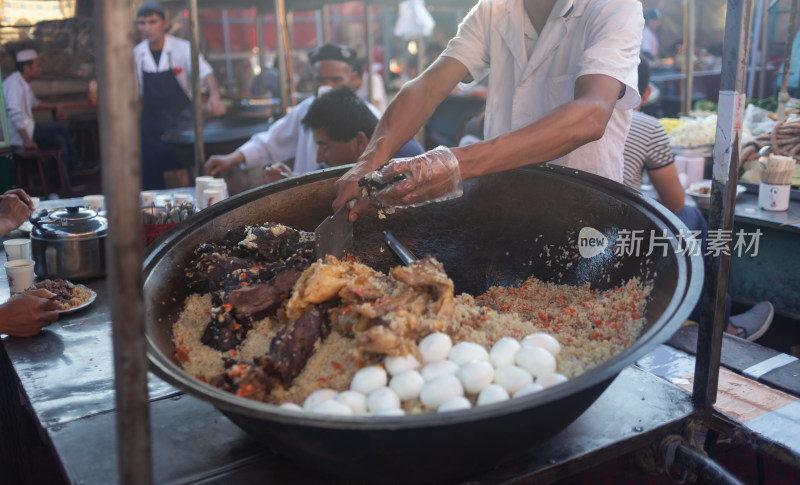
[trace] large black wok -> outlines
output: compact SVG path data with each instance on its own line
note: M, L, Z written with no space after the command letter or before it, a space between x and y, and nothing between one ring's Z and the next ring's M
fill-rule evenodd
M277 221L311 231L329 214L334 196L333 183L346 169L331 169L261 187L214 205L166 234L159 244L151 245L144 262L148 355L153 370L169 383L213 404L240 426L261 439L276 452L311 467L354 478L399 481L421 480L434 481L468 476L519 456L556 434L582 413L606 388L623 368L668 339L685 319L699 296L703 275L701 258L677 252L677 238L670 238L668 252L658 251L645 258L651 232L675 234L681 223L663 207L625 187L593 175L548 165L491 175L466 183L463 198L396 213L381 221L374 212L356 222L354 254L381 271L400 263L382 242L383 229L390 229L419 256L430 253L442 261L458 292L480 293L498 281L509 285L534 275L544 280L577 284L591 282L594 288L606 289L639 275L652 281L654 286L647 312L648 327L645 334L617 357L563 384L525 398L460 412L377 419L353 418L325 418L295 413L220 391L189 376L178 365L170 338L171 326L181 309L186 292L181 272L197 244L219 238L229 229L241 224ZM629 250L618 256L611 247L590 260L577 256L577 233L584 227L593 227L614 243L623 231L641 230L645 236L640 256ZM567 253L560 259L545 255L546 244Z

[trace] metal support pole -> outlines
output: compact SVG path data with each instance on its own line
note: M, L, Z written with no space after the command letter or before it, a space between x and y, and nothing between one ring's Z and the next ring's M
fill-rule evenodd
M784 122L786 115L785 111L786 105L790 98L788 94L788 80L790 68L792 53L794 39L798 31L797 23L798 11L798 0L793 0L787 36L787 42L785 52L784 69L781 86L778 97L778 105L777 122Z
M756 63L756 58L759 51L761 36L761 25L762 23L765 0L759 0L756 9L756 16L754 24L755 28L753 35L753 41L750 59L750 69L747 87L747 93L748 97L752 97L754 92L755 85Z
M279 82L281 109L281 114L285 115L289 106L289 85L293 82L287 79L288 65L284 32L285 28L284 7L284 0L275 0L276 10L276 27L277 47L279 78Z
M763 6L764 10L762 13L762 30L760 44L762 47L762 51L760 61L758 99L764 99L766 95L766 77L767 63L769 48L770 23L767 19L769 11L769 2L765 1Z
M710 411L716 400L727 290L730 266L730 257L733 222L739 160L739 149L745 105L745 85L747 74L748 47L752 7L752 0L729 0L725 27L717 126L714 153L712 189L709 216L709 241L713 238L724 244L725 248L719 255L705 255L705 277L702 295L702 303L698 334L693 399L697 407Z
M190 30L190 41L192 61L192 84L194 116L195 148L195 154L194 177L198 177L202 173L202 168L205 161L203 129L203 123L202 100L200 94L201 91L199 59L199 30L198 9L197 0L189 0L188 6L189 10Z
M233 67L232 63L231 52L230 38L228 14L227 9L222 9L222 19L224 43L225 58L226 62L227 82L227 87L230 92L233 89L234 83Z
M383 55L383 75L384 85L388 88L390 79L390 62L393 57L393 49L392 20L391 22L392 11L391 7L385 5L381 7L383 27L383 46L384 50Z
M126 485L152 484L152 472L145 336L142 267L143 237L138 205L141 177L139 107L134 79L130 72L133 65L132 19L133 7L131 0L104 0L95 4L95 24L98 30L97 49L97 71L99 83L99 127L103 189L107 195L109 234L106 240L110 311L113 344L118 472L119 483Z
M372 16L372 6L371 1L367 0L364 2L365 28L365 37L367 72L367 77L368 99L373 104L375 89L373 77L372 75L374 59L373 38L372 25L373 21Z
M260 7L256 7L256 28L258 52L258 63L261 75L264 76L267 63L267 55L264 37L264 12Z
M321 41L317 44L321 45L327 42L331 39L330 28L330 17L328 13L328 10L325 5L322 5L320 9L320 16L322 28L321 29L322 36Z
M685 52L686 77L685 81L686 85L685 91L686 95L686 103L684 107L684 115L688 115L692 109L693 93L694 59L696 32L696 7L695 0L688 0L688 32L687 36L688 44L684 44Z
M281 44L283 52L285 64L285 70L281 71L281 78L287 78L287 85L288 89L286 89L287 102L284 114L290 105L294 105L296 98L295 94L294 77L291 55L291 42L289 32L289 28L285 6L285 0L276 0L276 14L279 37L282 41ZM284 94L284 86L281 89L282 103L282 107L284 102L283 98Z

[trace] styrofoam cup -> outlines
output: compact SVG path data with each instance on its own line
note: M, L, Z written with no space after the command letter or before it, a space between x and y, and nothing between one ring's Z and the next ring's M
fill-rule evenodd
M18 259L4 263L10 290L12 295L21 293L34 286L34 261L30 259Z
M214 179L214 177L208 176L200 176L195 178L195 194L196 208L201 209L205 208L205 201L203 193L206 188L207 184Z
M140 207L146 207L148 208L154 205L156 201L156 193L153 191L141 191L140 194L139 201Z
M203 193L204 206L205 208L209 207L214 204L223 200L224 198L224 194L222 190L216 189L210 189L206 188Z
M790 197L791 184L771 184L760 182L759 189L758 203L760 208L770 211L783 211L788 210Z
M104 203L104 195L88 195L83 197L84 206L99 213L105 210Z
M20 260L28 260L32 259L31 254L31 243L30 239L18 238L14 239L10 239L3 242L5 253L6 251L7 261Z

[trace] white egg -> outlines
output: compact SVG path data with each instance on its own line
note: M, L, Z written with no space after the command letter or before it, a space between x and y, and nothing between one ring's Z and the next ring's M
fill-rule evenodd
M471 408L471 404L469 400L464 397L453 397L441 404L437 410L437 412L444 412L462 410Z
M480 406L506 401L510 399L508 392L501 386L497 384L491 384L482 390L477 399L477 405Z
M303 409L310 411L314 407L321 402L337 398L338 392L332 389L320 389L313 392L304 400Z
M448 360L452 361L460 365L475 360L489 361L489 356L485 348L478 344L471 342L461 342L452 347L448 356Z
M370 412L375 413L383 410L400 407L400 398L390 387L381 387L370 392L367 396L367 408Z
M504 337L497 341L489 352L489 361L496 367L503 365L514 365L514 355L520 349L520 344L516 339L509 337Z
M492 383L495 370L491 363L487 361L471 361L461 365L455 376L461 381L462 385L467 393L477 394L484 388Z
M443 375L425 383L420 393L420 400L425 407L432 409L437 409L444 402L454 397L460 397L464 395L463 387L459 379L452 375Z
M520 350L515 354L515 361L518 366L524 369L535 377L545 373L554 372L556 369L556 361L554 356L549 352L543 348L534 346L522 346Z
M437 332L429 335L422 339L419 343L419 350L424 363L446 360L452 347L452 342L450 338L447 334Z
M415 370L407 370L407 371L397 374L390 380L389 387L396 392L402 401L406 401L418 398L425 381L421 374Z
M352 416L353 413L350 407L343 403L333 400L326 400L314 406L311 410L312 413L321 414L340 416Z
M396 375L409 370L414 370L419 368L420 364L414 356L409 354L401 357L386 357L384 364L387 372L392 376Z
M336 398L336 400L348 406L354 415L366 414L367 404L366 396L360 392L349 390L340 393Z
M369 366L363 368L356 372L351 381L350 389L365 394L365 395L378 388L385 387L388 381L387 373L382 367L376 366Z
M377 412L372 415L377 416L386 416L390 417L401 416L405 416L405 411L401 408L389 408Z
M535 383L531 383L518 390L517 392L513 394L513 397L516 398L535 393L540 391L544 389L541 385Z
M288 402L280 405L280 408L288 410L297 411L303 411L303 408L297 404L292 402Z
M558 356L560 352L560 345L557 339L548 334L540 332L528 335L522 340L521 345L524 346L534 346L543 348L549 351L554 356Z
M522 388L533 383L533 377L525 370L519 367L512 365L502 365L495 368L494 378L494 382L504 388L510 395L514 395Z
M565 375L554 372L539 375L536 379L536 383L540 385L544 388L548 388L561 383L565 382L569 379Z
M421 371L422 376L426 382L434 379L437 377L444 375L455 375L459 368L458 364L448 360L444 360L442 361L432 362L425 365Z

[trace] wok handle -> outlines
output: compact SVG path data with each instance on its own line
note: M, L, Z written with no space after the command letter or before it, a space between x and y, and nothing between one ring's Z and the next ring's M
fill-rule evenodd
M416 256L389 231L384 231L385 237L384 239L387 244L401 260L405 265L407 265L419 260Z

